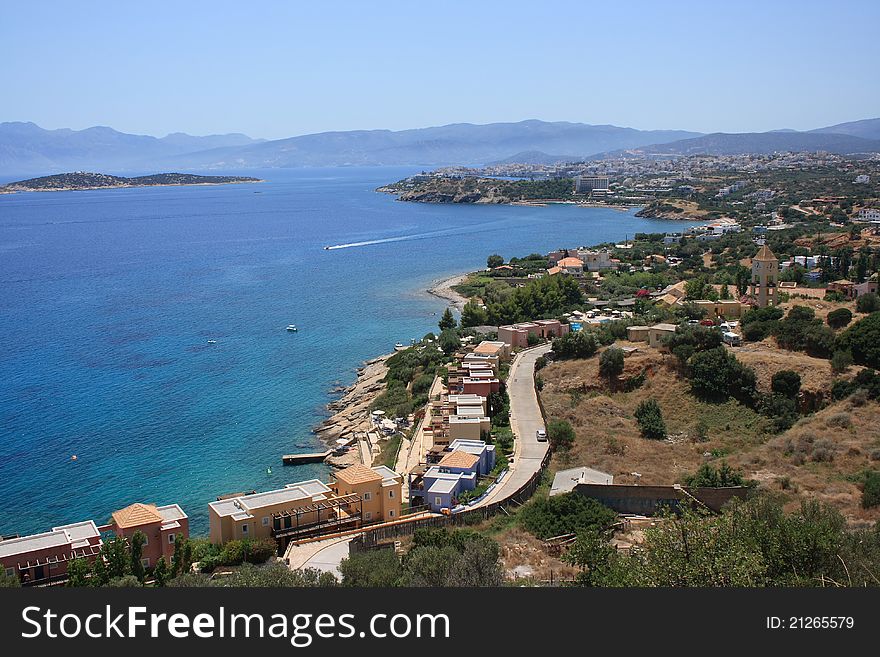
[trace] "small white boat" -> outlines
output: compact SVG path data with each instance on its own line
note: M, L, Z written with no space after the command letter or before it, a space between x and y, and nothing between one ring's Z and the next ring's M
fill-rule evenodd
M297 325L291 324L286 327L287 332L288 331L295 332L298 330L296 326Z
M212 339L207 341L208 344L215 344L216 342L217 341Z

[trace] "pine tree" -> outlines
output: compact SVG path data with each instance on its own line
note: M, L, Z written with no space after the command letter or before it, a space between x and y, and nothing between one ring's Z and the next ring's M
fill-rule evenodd
M462 310L461 321L461 327L467 327L485 325L488 321L488 312L484 309L472 299L467 302Z
M446 330L455 328L457 324L455 319L452 313L450 308L446 308L446 309L439 322L438 325L441 331L442 332Z
M169 577L168 567L164 556L159 558L159 559L154 568L153 573L154 580L157 587L164 587Z
M142 562L143 546L146 541L146 536L138 529L131 538L130 545L131 572L142 584L146 575L144 566Z
M177 534L175 538L174 547L171 564L171 578L177 577L177 576L186 572L187 571L181 569L183 557L183 542L184 540L182 534Z
M68 563L66 587L82 587L89 586L89 575L92 569L89 565L87 560L83 558L77 558Z
M94 562L92 572L92 578L96 586L106 586L110 579L107 567L104 562L102 554L99 554Z

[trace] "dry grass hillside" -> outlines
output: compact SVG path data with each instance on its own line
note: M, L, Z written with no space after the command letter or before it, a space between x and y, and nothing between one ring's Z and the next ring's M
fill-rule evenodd
M867 469L880 469L880 427L871 423L880 405L859 399L839 402L801 419L793 428L779 435L773 434L768 419L733 400L720 404L704 403L690 394L687 381L678 376L675 357L640 343L622 343L639 349L626 358L623 378L646 372L645 385L633 392L613 391L598 375L598 358L551 363L540 372L544 385L541 396L549 419L567 419L575 429L577 439L571 450L554 455L552 469L586 465L613 474L616 483L673 484L705 462L726 460L763 486L785 493L793 506L805 497L816 497L834 504L853 522L880 519L880 509L862 510L857 475ZM801 374L805 394L830 400L830 386L833 378L829 362L776 348L770 340L736 349L737 357L757 371L759 391L769 391L772 374L781 369L793 369ZM665 442L642 439L633 414L640 401L655 398L662 410L669 437ZM702 423L705 441L698 435Z

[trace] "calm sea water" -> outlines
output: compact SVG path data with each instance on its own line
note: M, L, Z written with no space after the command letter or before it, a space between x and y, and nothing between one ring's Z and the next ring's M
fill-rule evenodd
M281 467L280 455L320 447L310 429L321 420L331 387L351 383L361 362L434 329L445 304L423 292L436 279L483 266L489 252L510 257L570 245L619 240L638 231L671 230L670 222L640 219L631 212L554 206L545 208L408 204L372 190L416 171L406 168L259 171L263 184L0 195L0 533L31 532L82 519L107 520L111 511L133 502L180 503L192 518L193 532L207 532L207 503L221 493L275 487L304 478L327 476L325 465ZM284 331L290 322L299 325L297 334ZM326 252L324 245L353 245Z

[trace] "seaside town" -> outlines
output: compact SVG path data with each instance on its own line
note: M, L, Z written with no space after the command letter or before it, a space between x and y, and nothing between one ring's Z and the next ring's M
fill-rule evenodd
M0 541L4 580L27 586L252 584L325 585L551 585L814 584L813 578L846 575L854 585L870 584L880 557L876 534L880 511L880 436L874 420L880 395L880 296L880 207L877 162L801 153L665 160L625 157L582 168L524 165L486 168L477 174L562 179L567 197L588 202L631 202L689 225L594 246L561 245L550 253L488 258L484 269L443 282L430 291L450 303L434 331L364 365L355 384L328 407L332 414L315 432L327 446L321 453L278 455L285 465L325 461L332 467L327 480L294 481L277 490L220 491L207 502L209 536L190 536L188 514L172 499L139 501L109 513L109 520L87 519ZM740 522L757 531L758 517L784 548L758 567L726 571L718 559L733 558L743 536L731 529ZM697 567L680 552L668 554L671 537L686 529L729 542L728 551L701 546L706 563ZM823 531L830 536L825 551L806 553L804 544ZM794 170L800 175L771 186L766 176ZM470 171L445 169L436 176L464 180ZM845 176L850 194L827 182ZM679 570L655 567L663 559L676 560Z

